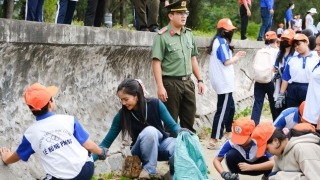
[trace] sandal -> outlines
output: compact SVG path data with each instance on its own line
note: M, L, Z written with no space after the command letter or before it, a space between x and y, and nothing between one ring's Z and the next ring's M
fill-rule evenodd
M219 142L213 143L215 142L209 142L208 147L207 145L207 149L214 150L219 150L220 148L220 143Z

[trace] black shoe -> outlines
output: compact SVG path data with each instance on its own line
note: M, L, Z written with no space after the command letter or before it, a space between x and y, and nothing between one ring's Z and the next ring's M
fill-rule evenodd
M263 41L263 39L257 39L257 41Z

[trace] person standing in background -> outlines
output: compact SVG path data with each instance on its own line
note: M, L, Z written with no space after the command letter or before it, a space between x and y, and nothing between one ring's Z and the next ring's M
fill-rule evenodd
M308 12L305 18L305 29L308 29L312 30L313 34L313 35L317 33L312 16L317 13L317 12L315 8L311 8Z
M265 33L269 31L271 27L273 14L274 14L273 5L274 7L274 0L260 0L260 13L262 20L262 24L260 28L259 34L257 40L258 41L263 41L262 37L263 38L265 34Z
M104 15L105 1L106 0L88 0L88 3L86 11L85 16L84 26L88 26L101 27Z
M241 40L247 40L246 33L249 20L249 18L251 15L251 10L250 12L251 4L251 0L238 0L238 2L240 5L240 12L241 28Z
M284 24L282 23L281 22L278 26L277 33L277 37L280 38L282 33L283 33L284 29L283 30Z
M293 16L292 9L294 9L294 4L291 2L290 2L287 7L286 14L285 13L286 25L286 29L294 29L292 28L292 24Z
M43 10L44 0L28 0L26 1L25 20L30 21L43 22Z
M180 127L187 128L193 132L195 132L193 127L195 119L196 108L195 89L195 85L191 77L192 73L198 81L198 94L202 95L204 92L204 86L197 59L198 52L193 35L190 29L184 27L186 23L189 12L186 6L188 1L180 0L167 6L166 7L168 11L168 17L170 21L168 25L160 30L154 38L152 49L152 66L157 87L158 97L164 103L174 120L177 122L179 115L180 123Z
M75 9L77 0L59 0L57 3L57 9L55 23L58 24L71 24Z
M296 33L301 33L302 29L302 19L300 17L300 13L297 13L295 16L293 27L293 29L295 32Z

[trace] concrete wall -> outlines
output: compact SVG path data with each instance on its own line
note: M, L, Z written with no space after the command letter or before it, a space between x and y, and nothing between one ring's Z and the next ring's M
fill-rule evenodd
M45 85L56 85L60 88L59 93L56 97L57 107L57 112L75 115L90 134L95 142L99 143L109 130L113 117L120 108L120 103L116 93L117 85L125 78L140 78L152 96L156 97L156 87L151 66L151 47L154 33L109 29L73 26L0 19L0 109L0 147L9 147L14 151L21 141L23 133L29 125L34 122L34 118L24 103L23 94L26 88L34 82L39 82ZM208 73L209 56L205 52L205 46L210 45L211 38L198 38L195 39L200 52L198 59L206 88L205 95L197 95L197 102L196 129L200 129L204 126L211 126L212 120L216 107L216 95L210 84ZM247 50L247 56L235 65L236 80L235 78L236 89L234 96L238 108L242 108L252 103L253 90L247 91L250 81L240 69L249 71L255 51L264 45L260 42L244 41L233 40L236 50ZM45 175L37 156L32 156L28 162L20 162L12 165L6 166L0 162L0 179L35 179ZM113 144L109 152L110 156L106 161L97 163L96 173L116 170L120 168L124 156L130 152L124 145L130 143L126 141L121 142L119 138Z

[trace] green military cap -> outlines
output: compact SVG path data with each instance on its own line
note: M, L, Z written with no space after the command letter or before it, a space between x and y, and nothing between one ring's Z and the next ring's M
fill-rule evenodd
M165 7L167 8L168 12L177 11L187 11L187 7L186 7L189 2L189 0L179 0L166 6Z

